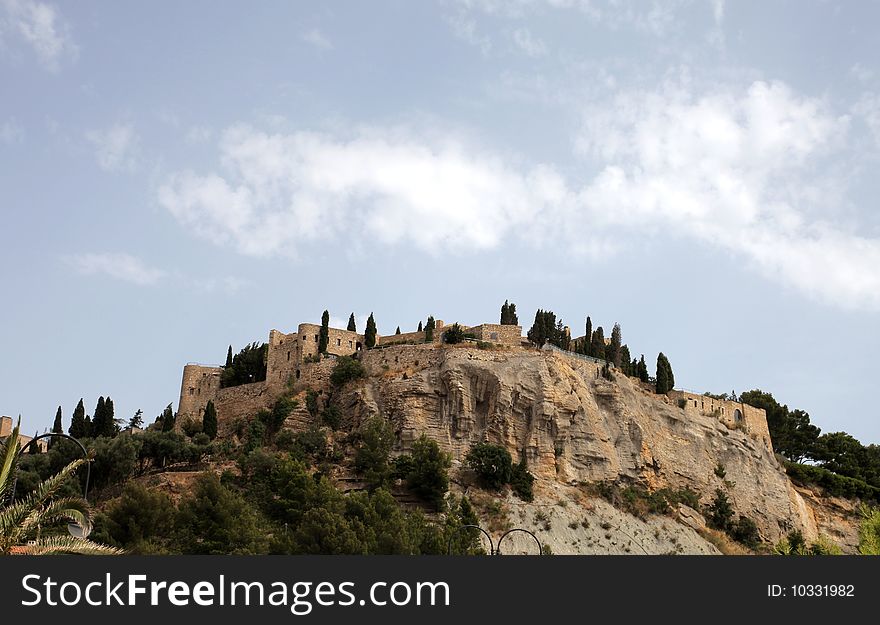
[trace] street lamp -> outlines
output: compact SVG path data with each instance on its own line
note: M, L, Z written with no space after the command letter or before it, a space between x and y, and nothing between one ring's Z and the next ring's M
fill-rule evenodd
M72 441L78 445L86 462L86 477L83 494L83 498L87 501L87 497L90 477L90 464L87 452L82 443L77 439L71 436L61 433L52 432L43 434L33 438L29 442L19 449L17 456L17 461L24 452L39 440L44 438L57 437L64 438ZM78 523L68 523L68 531L71 536L75 538L86 539L90 532L90 528L84 527ZM18 475L16 471L10 497L10 502L14 501Z
M488 555L502 555L500 548L502 541L509 535L515 532L524 532L534 539L538 549L538 555L543 555L543 549L539 540L535 534L528 530L521 528L514 528L509 530L502 534L498 540L497 544L493 542L492 538L486 530L476 525L468 524L460 526L450 537L448 544L448 555L452 555L452 544L453 540L458 533L466 529L475 529L480 531L489 541L490 549Z

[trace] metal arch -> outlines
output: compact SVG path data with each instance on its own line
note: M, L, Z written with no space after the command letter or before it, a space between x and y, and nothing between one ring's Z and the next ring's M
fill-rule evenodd
M471 524L467 524L459 527L449 538L448 545L447 555L452 555L452 542L458 533L465 529L478 529L489 541L490 547L490 551L489 555L495 555L496 553L494 541L488 532L479 526Z
M535 541L538 547L538 555L543 555L543 548L539 540L536 535L532 532L528 530L521 528L514 528L507 531L499 538L497 547L495 555L503 555L500 548L501 544L505 537L515 532L523 532L527 534L532 537Z
M67 439L76 443L80 448L86 461L86 479L84 489L83 498L87 500L87 496L90 477L90 468L91 464L89 460L87 451L81 442L77 439L66 434L53 432L42 434L33 438L19 450L18 457L22 456L25 450L30 447L40 439L45 438L58 437ZM18 473L17 470L10 496L10 502L14 501L15 493L17 485Z

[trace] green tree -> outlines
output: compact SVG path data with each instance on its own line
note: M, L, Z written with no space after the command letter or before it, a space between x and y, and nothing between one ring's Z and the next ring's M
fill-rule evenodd
M358 431L358 443L355 458L355 468L357 472L363 475L371 489L386 485L390 474L388 458L394 442L394 432L389 422L382 417L375 415L367 420Z
M367 349L373 348L376 344L377 332L377 328L372 311L368 318L364 335L365 345Z
M417 330L418 332L422 332L423 330L423 325L421 321L421 319L418 324L418 328Z
M595 358L604 359L606 355L606 347L603 327L599 325L593 333L591 339L590 355Z
M176 508L168 495L158 490L149 490L139 483L133 481L126 484L119 499L111 505L100 519L103 523L103 532L107 537L106 541L123 548L134 554L150 554L163 551L161 545L167 542L173 533Z
M59 405L57 409L53 425L52 432L55 433L63 433L62 416L62 407Z
M649 375L645 359L643 354L642 354L637 364L637 370L636 374L640 381L645 383L649 382Z
M318 353L322 354L326 354L329 341L329 314L328 310L325 310L322 315L321 324L319 335Z
M726 532L732 527L733 521L733 510L727 495L720 489L716 489L714 500L707 510L708 514L707 519L710 525L715 528Z
M511 488L518 497L523 500L529 502L533 501L533 486L535 478L528 470L525 457L520 462L512 467L510 482Z
M400 336L401 332L400 326L397 326L395 334Z
M111 397L105 398L100 396L92 420L92 437L102 437L113 438L117 433L117 426L114 419L114 407Z
M172 408L172 404L170 402L163 411L161 415L156 419L157 423L161 424L160 428L162 432L169 432L173 430L175 426L176 418Z
M485 486L493 490L497 490L510 482L513 465L511 455L505 447L486 443L477 443L470 448L466 456L466 463L477 475Z
M233 366L233 352L232 347L233 346L229 345L225 364L224 368L229 368Z
M429 316L426 323L425 328L425 343L432 343L434 339L435 321L433 316Z
M441 509L449 485L448 470L451 466L451 457L446 453L440 450L439 445L423 434L413 443L412 452L412 470L407 477L407 484L416 494L426 501L433 504L437 509Z
M342 386L348 382L357 379L363 378L366 374L364 366L358 359L347 356L337 357L336 362L330 376L331 383L335 386Z
M356 332L356 323L354 313L352 312L348 321L347 330L351 332Z
M444 343L453 344L461 343L464 339L464 331L458 323L455 323L444 331L443 336Z
M213 400L209 400L206 405L203 416L202 425L202 432L206 434L211 440L216 439L218 427L217 418L217 412Z
M620 325L615 323L612 330L611 341L609 348L609 355L607 359L616 367L621 367L622 359L622 338Z
M266 377L266 366L268 351L268 344L254 342L244 348L233 357L232 365L223 369L220 379L221 388L231 387L256 382L264 381Z
M193 495L181 502L175 524L176 549L185 554L225 554L246 555L267 553L268 542L265 524L258 513L237 493L224 486L213 472L205 472L196 480Z
M623 344L620 349L620 365L623 372L626 376L631 376L635 373L633 369L630 351L627 345Z
M817 444L820 437L820 429L810 423L809 414L801 410L790 410L787 405L780 405L770 393L757 389L740 394L740 400L744 403L765 410L768 429L774 450L795 463L820 455L828 461L833 461L833 448L827 448L824 453L818 449ZM826 438L825 443L841 444L844 448L852 450L845 437Z
M566 333L561 319L557 320L554 312L548 310L538 309L532 326L527 333L528 340L538 347L541 347L547 342L567 350L570 345L570 336Z
M674 377L670 363L664 354L660 351L657 361L656 384L656 392L659 394L666 394L674 388Z
M505 300L505 301L501 308L501 314L500 325L519 325L518 317L516 311L516 305Z
M590 316L587 316L585 329L585 333L583 342L582 347L582 353L589 356L594 356L592 348L592 343L593 329L592 322Z
M860 524L859 533L859 553L863 555L880 555L880 508L873 507L862 504L859 509L860 514L862 519Z
M138 409L129 421L128 426L129 428L133 429L137 428L138 429L142 428L143 424L143 411L140 409Z
M78 403L72 415L71 422L68 431L69 435L78 439L88 437L90 434L86 421L86 417L82 397Z

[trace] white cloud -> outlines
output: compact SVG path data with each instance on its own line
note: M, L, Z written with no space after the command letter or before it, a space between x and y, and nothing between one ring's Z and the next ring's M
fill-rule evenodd
M514 31L512 35L514 43L524 52L529 56L533 58L543 56L547 54L547 49L546 45L541 39L536 37L526 28L519 28Z
M132 171L136 168L139 138L131 124L115 124L107 129L90 131L86 133L86 138L96 147L96 158L100 167L107 171Z
M868 83L873 79L875 72L871 69L866 67L859 63L855 63L849 70L850 75L860 82L863 83Z
M78 48L71 38L69 32L69 27L54 5L33 0L0 0L0 6L3 12L0 22L0 36L5 32L10 32L32 48L43 65L51 71L56 71L63 60L77 58Z
M870 130L878 147L880 147L880 95L872 93L865 93L859 100L853 108L853 113L862 119Z
M9 145L18 144L23 143L25 131L23 127L16 119L12 118L5 121L0 127L0 143Z
M156 284L166 273L158 269L149 267L136 257L123 253L88 253L79 255L70 256L65 258L66 262L79 272L86 275L103 274L124 281L143 286Z
M301 38L305 42L321 50L331 50L334 48L333 44L321 30L314 28L302 34Z
M269 133L246 126L227 128L219 142L222 172L199 174L187 170L172 175L158 191L159 201L184 226L196 234L249 255L296 255L311 245L369 241L384 245L407 244L433 254L492 250L513 239L536 246L551 246L573 256L600 257L633 244L635 236L688 237L735 255L768 278L842 307L880 309L880 241L846 230L835 221L836 188L847 183L823 172L847 136L850 117L833 113L825 102L796 94L784 84L757 82L745 89L713 87L698 95L687 81L675 81L653 91L621 91L613 101L588 106L576 150L599 166L580 186L570 183L550 164L528 167L455 137L424 136L405 129L371 128L346 136L309 132Z

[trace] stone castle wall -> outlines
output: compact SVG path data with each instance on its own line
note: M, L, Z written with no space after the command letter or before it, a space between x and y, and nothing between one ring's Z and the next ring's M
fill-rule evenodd
M716 417L729 428L734 429L738 428L744 430L757 440L761 441L772 453L772 445L767 424L765 410L744 403L718 399L685 391L673 390L667 394L674 404L684 408L685 414L697 414Z
M189 419L201 419L205 406L209 400L216 400L220 387L220 376L222 371L222 367L189 364L184 367L177 413L179 423Z

